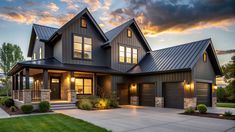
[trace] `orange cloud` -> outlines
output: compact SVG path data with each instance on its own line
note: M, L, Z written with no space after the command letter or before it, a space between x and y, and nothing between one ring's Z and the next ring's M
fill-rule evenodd
M59 9L59 8L56 4L52 2L53 3L49 3L47 6L48 8L49 9L54 12L58 11Z

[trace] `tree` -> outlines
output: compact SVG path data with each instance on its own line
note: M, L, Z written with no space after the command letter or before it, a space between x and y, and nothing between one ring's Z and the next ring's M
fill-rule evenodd
M4 86L4 91L6 91L6 93L4 94L8 95L11 85L10 81L10 77L6 75L10 70L17 62L22 61L24 60L23 53L21 50L21 48L17 45L9 43L3 43L1 47L0 48L0 67L5 76L2 80L1 78L1 80Z

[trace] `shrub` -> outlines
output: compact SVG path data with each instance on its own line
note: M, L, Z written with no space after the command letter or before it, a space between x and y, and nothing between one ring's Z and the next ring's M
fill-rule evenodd
M91 96L86 99L89 99L93 107L95 108L97 104L98 103L100 98L99 98L95 96Z
M118 108L118 104L119 106L117 99L110 99L110 103L109 101L110 105L110 107L117 108Z
M0 102L1 100L0 104L1 102L1 105L5 105L6 100L11 99L8 97L4 97L2 98L1 98Z
M193 114L195 111L193 107L188 107L190 108L186 108L184 112L184 113L189 114Z
M225 111L224 114L224 116L232 116L232 112L230 111Z
M4 105L9 108L9 107L14 106L14 100L10 98L9 98L5 100Z
M11 112L14 112L18 109L14 106L11 106L10 109Z
M47 101L43 101L39 103L39 111L42 112L48 112L50 109L50 103Z
M23 113L27 114L32 113L33 110L33 106L31 105L23 105L22 104L21 109L23 112Z
M197 106L197 110L199 110L199 113L206 113L207 112L207 108L205 104L200 104L198 105Z
M98 103L96 105L97 108L101 109L105 109L110 108L110 100L108 99L103 98L105 99L99 99Z
M79 99L79 101L77 103L77 107L84 110L90 110L94 107L93 106L90 100L88 99Z

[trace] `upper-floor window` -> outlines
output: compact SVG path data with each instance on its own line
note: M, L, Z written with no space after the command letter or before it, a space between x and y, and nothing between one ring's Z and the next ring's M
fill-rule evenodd
M42 48L40 46L39 53L39 59L42 59Z
M81 18L81 27L83 28L87 28L87 22L85 18Z
M206 62L207 62L207 53L204 53L203 56L203 61Z
M125 47L123 46L119 46L119 62L120 62L124 63L125 61Z
M126 48L126 63L131 63L131 48L127 47Z
M74 58L85 59L92 59L92 39L87 37L83 37L76 35L74 35L73 38L73 56Z
M36 53L34 51L33 56L33 60L36 59Z
M130 63L137 64L138 60L138 52L137 48L132 48L123 46L119 46L119 62L123 63L127 62L126 63L132 64Z
M132 33L131 29L127 29L127 35L130 39L132 37Z
M138 54L137 56L138 52L137 54L137 50L138 49L134 48L132 50L132 62L133 64L137 64L138 60Z

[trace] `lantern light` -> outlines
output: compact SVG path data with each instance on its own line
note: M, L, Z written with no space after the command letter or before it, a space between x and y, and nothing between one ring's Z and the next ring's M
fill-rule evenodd
M75 80L75 78L73 77L71 77L71 82L74 82Z

